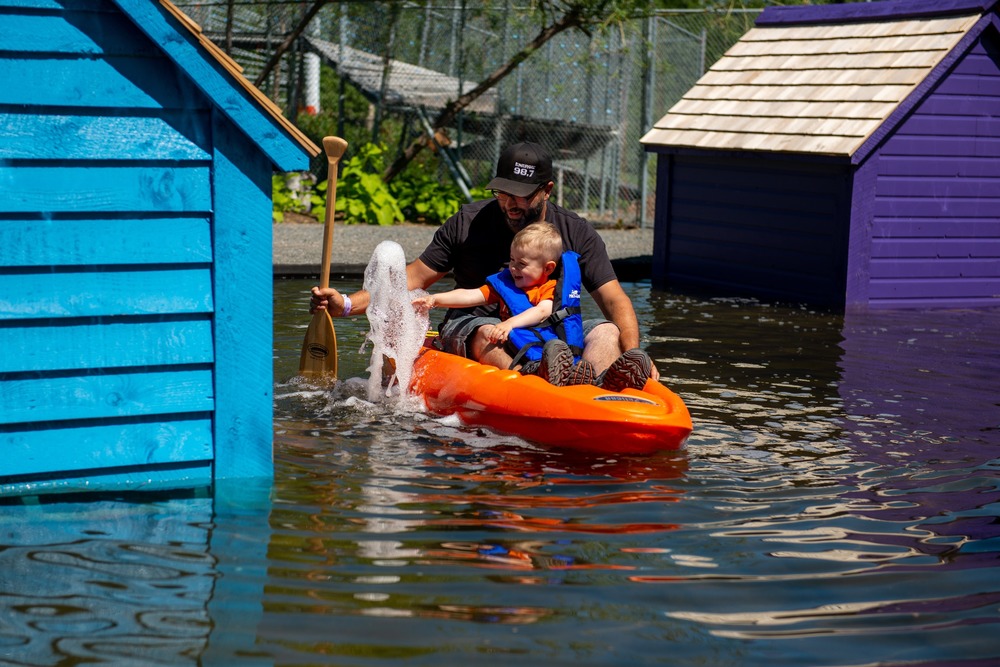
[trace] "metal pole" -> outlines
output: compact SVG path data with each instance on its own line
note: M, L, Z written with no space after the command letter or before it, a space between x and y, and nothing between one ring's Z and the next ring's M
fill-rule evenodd
M644 38L646 42L645 61L645 74L642 93L642 107L643 111L641 133L652 127L653 121L653 100L655 88L655 57L654 46L656 39L656 18L651 16L646 20ZM647 202L649 183L648 170L649 154L639 145L639 154L640 197L639 201L638 222L640 228L645 228L647 216Z

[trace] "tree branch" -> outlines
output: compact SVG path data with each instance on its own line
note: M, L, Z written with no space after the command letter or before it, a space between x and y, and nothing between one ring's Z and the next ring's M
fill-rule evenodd
M534 39L504 64L490 74L471 90L446 105L432 122L432 127L435 131L448 126L455 121L460 112L506 77L543 45L557 35L568 29L583 26L587 21L580 6L575 6L558 20L542 29ZM409 163L417 156L426 143L419 137L411 143L383 173L383 181L388 182L404 170Z
M285 53L290 49L295 40L299 38L312 19L322 7L326 5L331 0L317 0L308 10L299 23L295 28L277 48L263 68L253 83L256 87L260 88L263 83L271 73Z

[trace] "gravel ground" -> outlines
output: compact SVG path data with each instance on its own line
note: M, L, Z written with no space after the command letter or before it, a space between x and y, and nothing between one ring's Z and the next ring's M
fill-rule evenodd
M385 227L373 225L337 225L334 229L331 273L340 276L361 276L376 246L384 240L393 240L400 244L408 261L416 259L429 242L437 226L404 224ZM287 223L274 224L273 247L274 275L282 277L313 277L318 275L322 254L323 224ZM649 277L653 244L653 229L649 227L643 229L635 228L598 230L604 241L621 280L637 280Z

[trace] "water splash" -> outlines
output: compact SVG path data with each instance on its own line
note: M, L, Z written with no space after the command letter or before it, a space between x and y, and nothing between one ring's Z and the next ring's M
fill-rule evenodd
M405 254L401 246L393 241L382 241L375 249L365 272L363 285L370 295L370 302L366 311L370 329L361 348L362 352L370 341L373 347L368 382L368 398L375 403L383 391L385 396L392 396L395 389L400 397L405 398L412 374L413 363L424 341L429 324L429 314L418 314L411 305L413 299L427 293L423 290L407 290Z

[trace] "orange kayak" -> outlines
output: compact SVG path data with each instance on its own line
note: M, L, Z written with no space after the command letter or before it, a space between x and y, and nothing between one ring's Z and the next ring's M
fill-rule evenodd
M425 346L415 360L410 387L411 392L422 397L428 410L439 415L457 415L464 424L485 427L541 444L597 453L644 454L681 448L692 430L691 417L681 398L657 381L649 380L642 391L629 389L619 392L610 392L591 385L556 387L541 378L483 364Z

